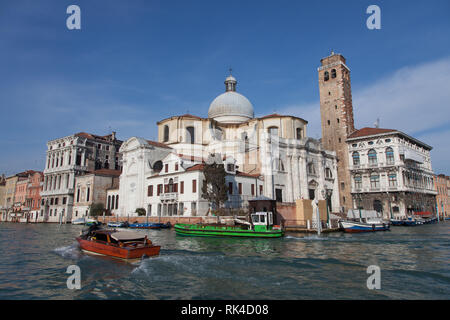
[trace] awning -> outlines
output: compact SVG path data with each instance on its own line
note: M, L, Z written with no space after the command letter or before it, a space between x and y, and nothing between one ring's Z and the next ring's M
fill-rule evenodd
M414 215L430 215L431 217L432 213L427 211L426 211L424 212L414 212Z

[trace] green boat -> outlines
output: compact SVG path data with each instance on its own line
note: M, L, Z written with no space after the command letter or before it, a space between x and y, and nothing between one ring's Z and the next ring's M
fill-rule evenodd
M273 217L272 212L257 212L251 215L252 223L235 219L242 224L241 225L229 226L230 225L208 224L183 224L177 223L174 227L177 234L185 236L212 236L241 237L264 238L278 238L284 236L284 230L279 226L273 225Z

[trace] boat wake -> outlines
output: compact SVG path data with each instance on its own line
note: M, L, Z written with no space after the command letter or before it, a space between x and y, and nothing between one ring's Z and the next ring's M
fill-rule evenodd
M285 236L286 239L301 240L313 240L322 241L331 240L327 237L323 237L316 235L312 235L301 237L299 237L288 235Z
M57 248L53 250L53 252L63 257L64 258L77 259L81 257L82 256L77 243L74 243L74 244L67 246Z

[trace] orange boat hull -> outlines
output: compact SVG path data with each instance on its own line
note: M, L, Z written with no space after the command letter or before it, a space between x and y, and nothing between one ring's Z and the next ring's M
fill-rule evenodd
M159 254L160 250L160 246L144 246L135 248L133 247L120 247L104 243L93 241L85 240L80 238L76 238L82 250L97 254L114 257L121 259L139 259L145 256L154 256Z

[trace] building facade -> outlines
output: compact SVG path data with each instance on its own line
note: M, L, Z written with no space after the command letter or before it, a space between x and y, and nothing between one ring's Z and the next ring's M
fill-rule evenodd
M434 176L435 186L435 191L437 192L436 199L436 203L437 211L439 212L439 216L443 219L449 218L450 214L450 177L443 174L439 174Z
M43 183L44 177L43 172L36 171L29 176L27 192L25 202L25 206L30 209L26 217L28 222L43 222L43 212L41 212L41 201L42 199L40 194L43 189Z
M101 169L89 172L76 177L75 182L75 194L72 220L83 217L89 216L91 204L103 204L106 210L107 190L111 188L118 188L119 182L120 170L104 169Z
M82 132L76 134L50 141L47 144L46 167L44 171L44 181L42 193L44 220L48 222L68 222L72 220L72 215L74 203L75 187L75 181L76 177L88 172L100 169L106 169L121 170L121 157L119 151L122 141L118 140L114 131L111 135L101 136Z
M341 211L345 212L352 207L351 192L348 151L346 141L347 137L355 131L353 111L350 74L350 70L346 64L346 60L342 55L332 52L330 56L321 59L321 65L318 69L321 119L322 137L323 147L327 150L335 151L337 156L337 177L339 188Z
M134 137L125 142L120 150L123 156L123 171L120 178L119 205L119 215L133 214L135 209L151 204L153 213L159 211L154 206L156 202L148 202L146 189L153 176L161 174L160 166L166 161L184 162L179 164L179 170L184 170L184 174L194 175L186 179L190 180L201 179L198 172L187 167L188 163L193 167L200 164L211 154L218 154L235 160L235 166L242 176L259 177L258 190L261 184L262 195L280 202L293 202L297 199L328 199L331 211L338 212L340 207L338 190L336 152L326 150L318 140L307 137L307 121L298 117L274 114L258 118L254 117L253 106L247 98L236 92L237 81L232 75L225 80L225 92L214 99L210 106L207 119L192 115L175 116L158 121L158 143L140 138ZM178 212L206 214L207 208L198 194L195 212L189 209L183 200L183 210ZM164 191L169 179L162 182ZM181 155L182 160L175 159ZM190 163L185 159L192 159Z
M350 135L346 141L348 146L350 163L349 170L352 182L351 191L354 208L372 209L382 213L384 218L388 219L392 217L404 217L413 213L426 211L435 212L435 199L434 180L430 152L432 147L398 130L375 128L363 128Z

